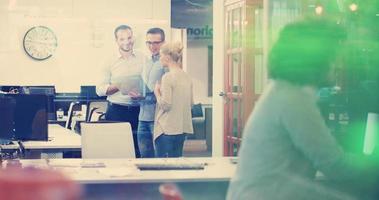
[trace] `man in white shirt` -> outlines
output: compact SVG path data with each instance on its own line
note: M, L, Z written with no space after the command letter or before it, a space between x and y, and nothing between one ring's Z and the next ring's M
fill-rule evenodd
M130 26L124 25L120 25L114 30L115 40L119 48L120 56L112 60L106 65L102 71L103 75L101 83L96 87L96 91L99 96L106 96L109 103L107 111L105 115L106 120L115 121L121 121L128 122L132 125L134 143L137 157L139 157L139 155L136 137L136 132L138 124L139 106L138 102L131 98L136 95L133 91L128 91L126 95L125 92L120 89L128 78L139 76L141 75L143 63L143 56L133 51L134 41L133 32Z

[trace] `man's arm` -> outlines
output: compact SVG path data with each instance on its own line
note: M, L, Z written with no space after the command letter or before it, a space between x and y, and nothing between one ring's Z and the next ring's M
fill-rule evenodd
M109 96L107 95L111 95L119 91L119 89L116 85L112 84L110 85L109 85L106 91L106 95Z
M101 79L100 83L96 86L96 91L97 95L102 96L106 96L111 95L119 91L119 89L116 85L112 84L111 83L111 73L110 68L108 63L102 70Z

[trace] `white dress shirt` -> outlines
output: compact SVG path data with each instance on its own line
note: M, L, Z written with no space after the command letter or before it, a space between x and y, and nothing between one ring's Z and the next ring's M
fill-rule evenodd
M102 71L102 79L100 83L96 86L96 91L99 96L107 96L106 92L109 86L112 84L120 85L122 82L130 76L140 76L142 72L143 65L145 64L144 57L141 53L135 52L131 57L127 59L120 57L112 59L105 66ZM121 91L119 91L111 95L108 95L107 99L109 102L121 105L125 105L138 104L138 103L131 100L130 96L122 94Z

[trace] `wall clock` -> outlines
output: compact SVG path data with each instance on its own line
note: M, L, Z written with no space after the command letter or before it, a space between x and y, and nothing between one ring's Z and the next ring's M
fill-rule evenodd
M23 47L26 53L32 58L36 60L44 60L50 58L53 54L57 47L57 38L53 31L49 28L44 26L37 26L30 28L25 34L25 35L23 39Z

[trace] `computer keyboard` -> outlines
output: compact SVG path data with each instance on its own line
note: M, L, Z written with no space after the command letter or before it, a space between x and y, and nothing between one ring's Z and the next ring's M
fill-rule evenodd
M205 165L204 163L184 163L186 164L180 163L157 163L159 164L153 163L148 163L150 164L144 163L146 164L136 164L136 165L139 169L140 170L203 170Z

